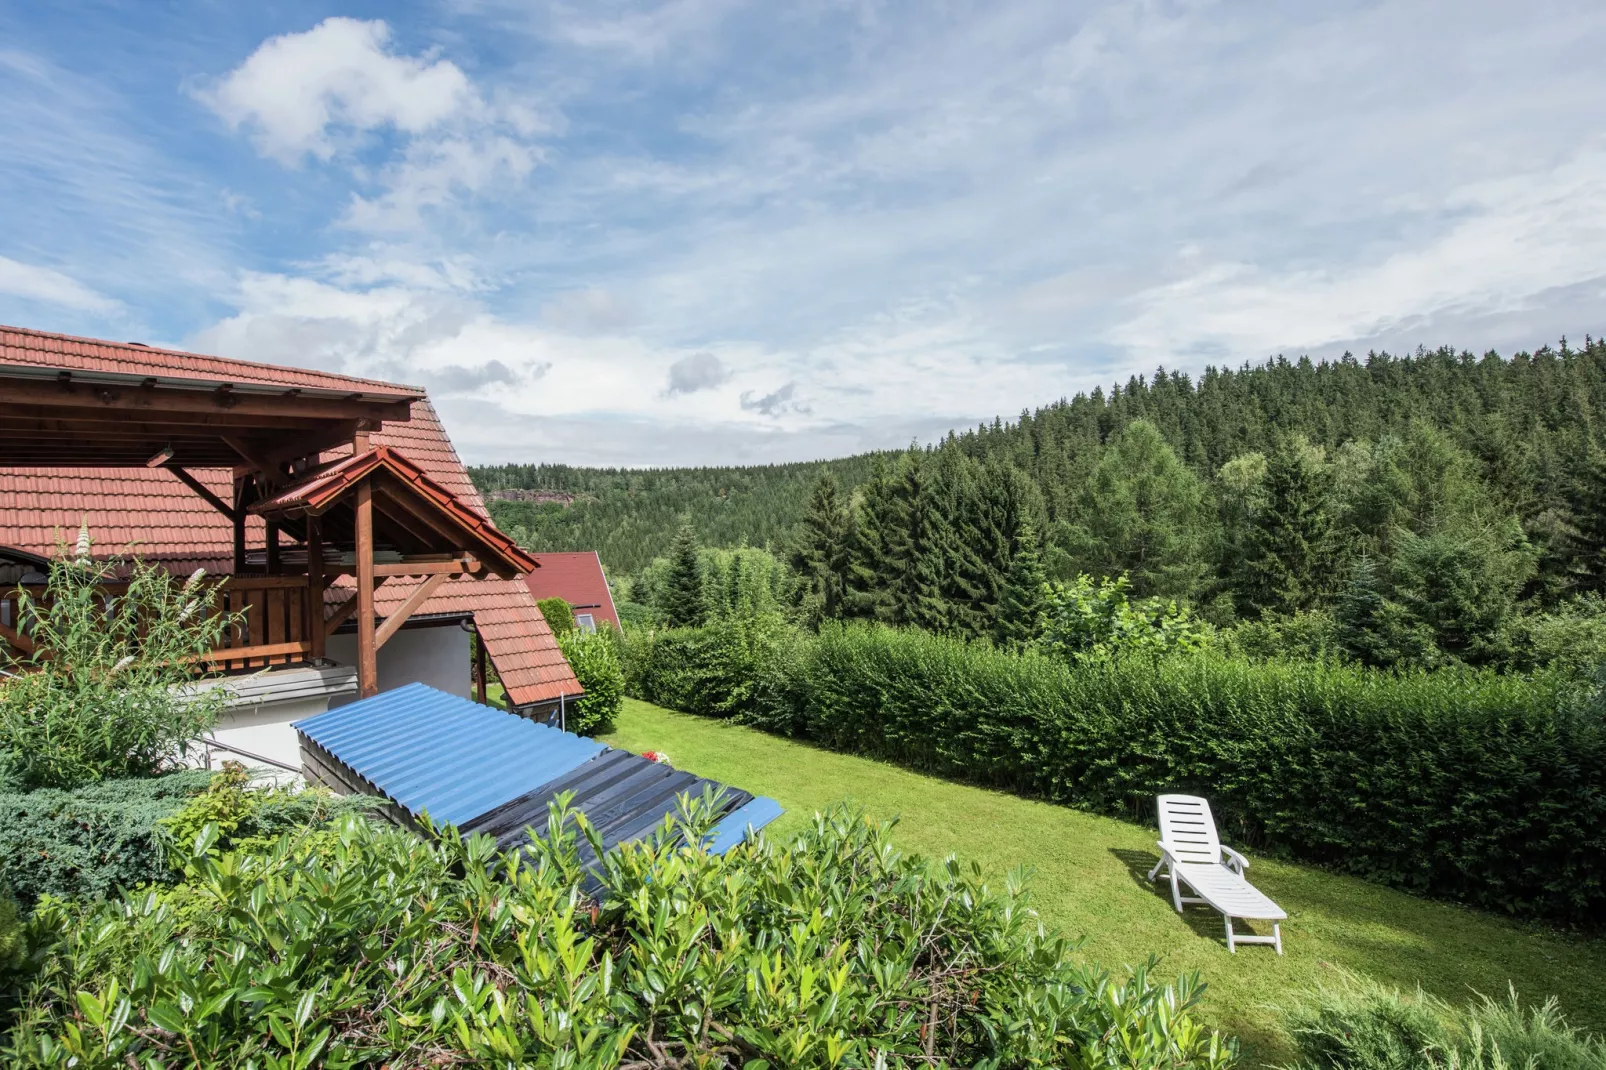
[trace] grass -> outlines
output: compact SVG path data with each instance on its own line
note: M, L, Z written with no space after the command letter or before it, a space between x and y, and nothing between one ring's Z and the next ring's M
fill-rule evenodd
M1033 903L1047 923L1086 938L1085 954L1111 967L1142 962L1151 952L1162 957L1162 975L1198 971L1208 984L1205 1010L1214 1023L1241 1037L1249 1063L1287 1064L1293 1055L1275 1007L1343 967L1398 987L1421 988L1458 1003L1476 991L1502 997L1509 981L1526 1000L1556 995L1572 1025L1606 1033L1606 943L1409 896L1350 877L1269 859L1254 858L1250 878L1290 914L1283 928L1285 957L1257 945L1228 954L1219 915L1200 906L1176 915L1167 892L1144 878L1158 857L1151 828L930 777L876 761L829 752L746 728L627 700L617 726L604 740L627 750L665 750L676 767L776 798L788 811L771 830L782 833L800 827L812 813L846 798L878 818L901 818L895 840L906 850L939 857L953 853L998 874L1023 863L1033 869Z

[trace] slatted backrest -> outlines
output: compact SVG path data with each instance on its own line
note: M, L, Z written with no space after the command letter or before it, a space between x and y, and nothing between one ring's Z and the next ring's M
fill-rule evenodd
M1197 796L1169 794L1157 796L1158 817L1161 839L1170 845L1177 862L1215 864L1221 861L1220 844L1208 801Z

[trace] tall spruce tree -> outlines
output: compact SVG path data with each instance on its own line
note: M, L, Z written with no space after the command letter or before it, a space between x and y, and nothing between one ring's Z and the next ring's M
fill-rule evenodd
M1251 522L1245 555L1239 565L1235 586L1240 611L1287 613L1309 608L1330 588L1331 529L1330 492L1331 479L1325 458L1300 435L1285 437L1267 459L1261 504Z
M830 470L825 469L812 487L808 508L794 536L789 563L808 583L807 603L810 615L817 619L835 619L843 616L846 608L853 539L852 517L841 497L836 479Z
M994 627L994 639L1004 649L1020 649L1031 643L1040 634L1045 605L1046 574L1042 563L1035 525L1027 517L1020 524L1012 557L1009 566Z
M708 614L703 572L695 529L689 524L682 524L671 548L668 570L660 597L658 608L666 624L672 627L698 626L706 622Z

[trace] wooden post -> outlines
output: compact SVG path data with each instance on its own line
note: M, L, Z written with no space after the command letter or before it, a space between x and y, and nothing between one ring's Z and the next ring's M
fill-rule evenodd
M251 485L251 476L242 476L234 484L233 547L233 573L238 574L245 572L246 542L246 508L250 503L248 489Z
M323 549L320 517L308 516L306 523L306 544L308 557L307 628L306 633L311 645L309 653L312 659L319 660L326 656L326 640L324 618L324 592L326 584L323 562Z
M280 539L280 527L278 523L269 521L266 525L266 570L269 575L281 575L282 569Z
M356 613L358 642L359 697L364 698L377 694L377 654L374 600L375 581L374 560L372 486L369 479L365 478L356 487L356 560L358 584Z
M474 646L473 673L473 682L475 701L481 704L488 704L486 654L483 638L476 629L472 634Z

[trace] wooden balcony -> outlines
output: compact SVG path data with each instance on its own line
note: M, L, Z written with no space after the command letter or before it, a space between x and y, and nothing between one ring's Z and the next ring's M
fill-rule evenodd
M210 613L238 615L240 623L229 628L220 645L201 660L210 670L228 672L302 663L322 655L323 643L314 641L315 628L327 633L347 619L350 613L338 611L333 621L326 620L321 598L314 604L311 585L306 575L235 575L205 580ZM32 654L34 645L22 616L18 590L0 591L0 638L25 657ZM126 583L107 583L100 588L109 599L127 591ZM44 593L40 587L29 592L34 596Z

